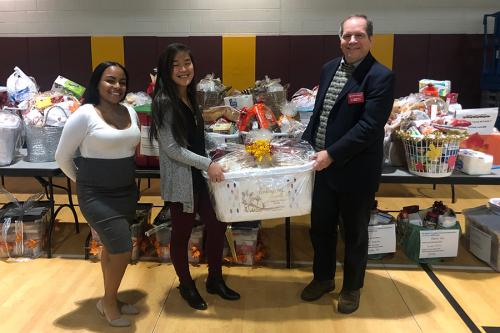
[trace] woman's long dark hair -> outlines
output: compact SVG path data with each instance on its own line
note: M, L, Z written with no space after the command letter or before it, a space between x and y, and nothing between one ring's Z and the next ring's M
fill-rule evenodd
M109 61L105 61L96 66L90 78L89 82L83 95L83 104L89 104L98 105L100 102L100 97L98 87L100 81L102 77L103 73L108 67L115 66L121 68L124 72L126 79L126 90L123 100L128 91L128 86L129 78L128 73L124 66L116 62Z
M173 43L168 45L165 51L160 55L157 70L157 75L152 106L152 121L149 134L150 140L158 139L158 130L164 126L164 116L165 109L172 113L172 133L174 138L179 145L186 147L188 142L187 127L188 122L187 115L182 110L182 102L178 94L178 89L176 84L172 79L174 57L180 52L186 52L189 56L194 67L194 60L190 50L186 45L179 43ZM187 88L187 94L193 110L194 115L197 120L198 126L203 126L203 120L196 99L196 85L193 78Z

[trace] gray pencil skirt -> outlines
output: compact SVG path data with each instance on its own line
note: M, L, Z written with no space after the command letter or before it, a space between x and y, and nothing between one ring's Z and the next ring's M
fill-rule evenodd
M117 254L131 251L132 247L130 227L134 220L138 197L138 193L135 181L135 166L133 157L128 158L112 159L79 158L77 162L78 167L77 176L77 193L79 206L83 215L89 224L98 234L108 253Z

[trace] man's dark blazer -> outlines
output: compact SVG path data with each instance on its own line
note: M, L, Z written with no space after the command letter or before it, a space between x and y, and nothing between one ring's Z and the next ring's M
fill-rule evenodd
M389 69L377 62L370 52L356 68L337 98L328 118L325 147L329 154L333 159L333 163L327 168L320 172L326 172L328 181L332 189L339 192L377 192L380 179L382 165L384 128L392 108L394 96L394 75ZM313 139L318 126L324 98L342 58L337 58L325 64L321 72L320 83L312 116L302 138L313 144ZM350 94L362 92L364 101L359 101L359 93L357 103L349 103Z

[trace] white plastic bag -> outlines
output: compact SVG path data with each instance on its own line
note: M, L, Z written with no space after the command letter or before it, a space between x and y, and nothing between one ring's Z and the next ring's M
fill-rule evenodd
M19 68L16 66L14 69L14 73L10 75L7 81L7 89L10 100L15 103L18 104L31 98L38 90L35 82L29 77Z

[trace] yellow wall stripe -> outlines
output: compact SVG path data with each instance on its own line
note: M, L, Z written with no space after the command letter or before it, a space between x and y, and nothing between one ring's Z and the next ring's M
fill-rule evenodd
M256 51L256 36L223 36L222 41L222 75L224 85L231 86L235 89L240 90L251 87L255 84L255 73Z
M372 41L372 49L371 51L373 55L379 62L383 64L391 70L393 65L394 41L394 34L379 34L373 36Z
M91 39L92 64L92 68L94 68L100 63L104 61L114 61L119 63L125 66L124 55L124 47L123 36L92 36Z

